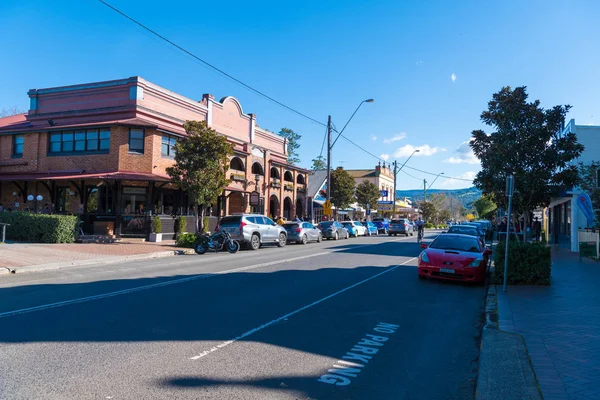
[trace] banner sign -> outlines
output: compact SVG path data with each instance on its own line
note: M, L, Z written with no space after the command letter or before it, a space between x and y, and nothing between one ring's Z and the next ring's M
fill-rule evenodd
M578 195L577 200L578 205L582 212L588 220L588 224L591 225L594 219L594 215L593 211L592 204L590 196L585 192Z

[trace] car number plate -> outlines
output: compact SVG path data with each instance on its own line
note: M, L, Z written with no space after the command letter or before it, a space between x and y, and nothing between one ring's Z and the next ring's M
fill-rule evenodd
M440 272L447 273L455 274L455 270L451 269L444 268L440 268Z

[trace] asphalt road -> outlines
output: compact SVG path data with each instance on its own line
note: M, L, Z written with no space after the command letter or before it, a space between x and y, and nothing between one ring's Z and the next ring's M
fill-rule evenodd
M421 252L414 238L372 237L263 249L235 254L192 255L100 266L0 277L0 399L472 399L474 394L485 288L417 280L415 257Z

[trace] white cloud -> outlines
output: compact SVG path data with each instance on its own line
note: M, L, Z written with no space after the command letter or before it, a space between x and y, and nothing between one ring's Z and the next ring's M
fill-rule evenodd
M451 78L452 82L455 82L457 78L456 74L454 73L452 73Z
M460 178L458 179L444 179L444 181L440 183L440 186L447 188L465 188L473 186L472 180L476 177L477 172L472 171L468 171L460 175L455 176L454 178Z
M387 144L404 139L407 136L405 132L401 132L403 133L396 134L391 138L387 138L382 141Z
M371 140L376 141L377 140L377 136L373 135L371 135Z
M460 144L455 150L456 156L453 156L443 161L448 163L455 164L479 164L480 162L478 158L474 154L472 150L469 145L469 141L465 141Z
M385 154L381 154L380 157L382 159L385 161L387 161L389 158L390 157L389 154L383 153Z
M432 147L427 144L420 146L413 146L408 144L404 146L397 149L393 154L395 158L406 157L410 156L415 150L419 150L419 152L415 153L414 156L431 156L439 152L447 151L446 149L437 147Z

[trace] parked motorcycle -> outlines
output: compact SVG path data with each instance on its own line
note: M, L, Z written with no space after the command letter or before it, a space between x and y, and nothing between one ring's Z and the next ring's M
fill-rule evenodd
M230 253L236 253L240 248L240 243L232 239L229 232L222 230L211 235L203 234L198 235L197 239L194 245L194 251L200 255L204 254L209 250L217 252L226 250Z

